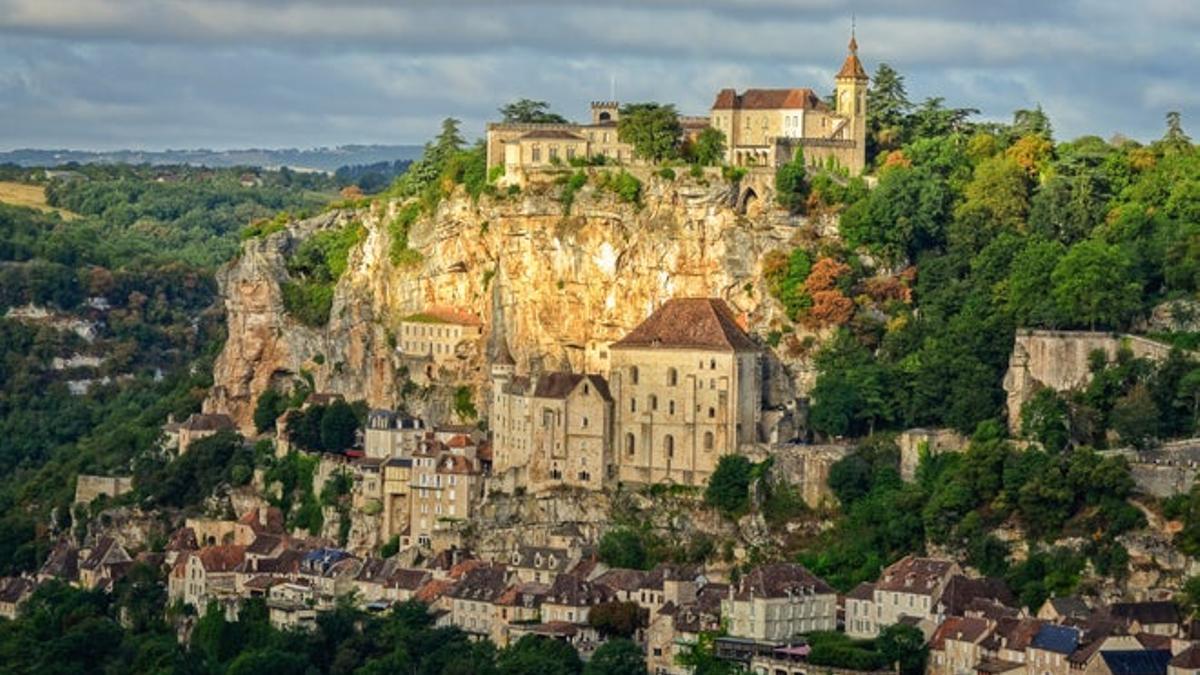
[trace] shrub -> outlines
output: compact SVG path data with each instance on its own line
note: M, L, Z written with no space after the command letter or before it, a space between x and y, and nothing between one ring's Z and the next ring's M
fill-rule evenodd
M401 267L415 264L422 259L420 253L409 248L409 235L412 225L417 221L421 214L421 206L414 201L402 207L398 214L388 225L388 230L391 241L389 256L393 264Z
M302 324L312 327L321 327L328 323L332 305L333 291L332 285L328 283L304 281L298 282L286 281L281 284L281 289L285 311Z
M704 497L705 503L715 508L728 517L735 518L745 513L749 507L749 491L754 465L744 455L723 455L711 476Z
M570 213L577 192L587 183L588 177L586 173L582 170L578 170L568 177L564 177L562 191L559 198L562 206L564 216Z
M465 386L461 386L456 389L454 396L454 410L459 417L465 419L473 419L477 417L478 413L473 401L473 393L469 387Z
M676 174L674 170L670 167L664 167L658 171L658 176L663 179L669 181L674 181L676 178Z

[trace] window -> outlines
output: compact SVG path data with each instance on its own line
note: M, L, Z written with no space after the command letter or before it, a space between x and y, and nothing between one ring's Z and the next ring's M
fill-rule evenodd
M714 447L714 434L710 431L705 431L703 438L703 446L705 450L712 450Z
M632 384L638 384L639 376L639 371L636 365L630 368L630 379Z
M541 158L541 151L540 146L535 144L531 148L531 158L532 162L540 162Z
M664 448L666 452L668 458L673 458L674 454L674 439L672 435L669 434L664 437Z
M715 408L711 407L708 410L708 416L711 420L711 418L715 418Z
M589 420L585 415L581 420L581 425L583 428L587 428L589 424Z
M676 368L669 368L667 372L667 386L676 386L678 381L678 376Z
M671 399L668 403L668 411L669 415L675 415L675 401Z
M637 412L636 399L631 397L630 402L630 411L633 412Z
M548 147L549 153L549 159L552 161L557 160L559 155L558 152L558 145L552 145Z
M625 437L625 441L626 451L627 455L632 456L635 451L635 438L633 433L626 433Z
M651 394L648 399L649 406L651 411L657 411L658 407L658 401L656 395Z
M716 368L716 364L715 359L711 359L710 362L710 369L715 370Z

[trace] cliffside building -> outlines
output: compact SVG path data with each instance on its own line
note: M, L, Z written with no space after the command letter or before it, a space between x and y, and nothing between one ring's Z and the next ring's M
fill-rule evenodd
M616 408L614 440L619 479L625 482L700 485L706 482L721 456L735 452L741 444L755 442L761 413L760 348L749 338L724 300L709 298L679 298L668 301L626 336L611 346L610 387Z
M428 359L437 367L456 362L460 358L465 358L464 348L478 340L482 334L482 324L479 319L465 312L445 307L436 307L405 317L400 321L397 348L405 357L415 359Z

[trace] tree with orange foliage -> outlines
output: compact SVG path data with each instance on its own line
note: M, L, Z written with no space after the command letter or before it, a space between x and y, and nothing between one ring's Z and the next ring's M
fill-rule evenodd
M358 200L363 198L364 194L360 187L352 184L341 189L340 194L343 199L350 200Z
M808 313L809 318L819 325L843 325L853 316L854 304L852 300L844 295L838 287L838 281L850 273L851 269L846 263L825 256L816 262L805 282L805 286L812 298L812 306Z

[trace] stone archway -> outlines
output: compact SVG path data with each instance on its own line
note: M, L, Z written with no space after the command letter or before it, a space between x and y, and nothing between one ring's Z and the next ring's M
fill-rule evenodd
M747 214L748 210L755 205L759 198L759 196L753 187L747 187L742 191L741 195L738 199L737 206L737 212L744 215Z

